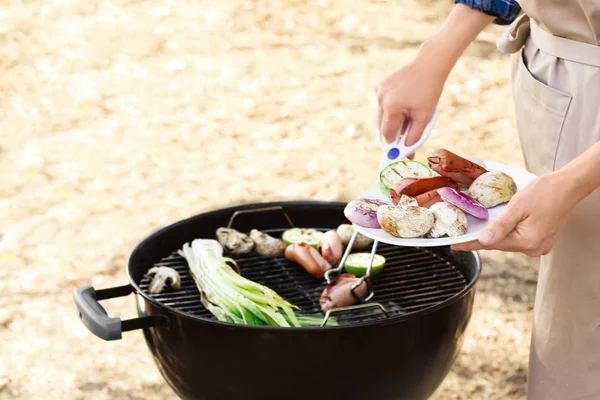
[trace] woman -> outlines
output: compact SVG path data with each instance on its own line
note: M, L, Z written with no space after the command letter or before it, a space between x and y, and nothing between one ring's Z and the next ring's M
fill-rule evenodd
M424 43L411 63L384 79L376 90L379 103L379 126L388 141L392 140L402 121L411 119L412 123L407 143L415 143L430 119L449 73L464 50L489 23L511 24L498 41L499 49L512 55L513 94L519 134L527 169L539 176L510 201L504 213L483 232L477 241L454 247L458 250L495 249L542 257L535 304L529 367L528 400L575 400L600 399L600 188L600 16L600 0L559 1L523 0L518 4L512 0L456 0L456 5L436 35ZM516 19L521 6L525 14Z

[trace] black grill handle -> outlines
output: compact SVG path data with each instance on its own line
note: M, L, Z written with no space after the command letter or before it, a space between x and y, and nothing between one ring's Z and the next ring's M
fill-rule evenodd
M273 206L256 208L236 211L233 213L228 223L227 228L231 228L236 217L242 214L247 214L263 212L272 211L280 211L283 215L292 229L294 226L294 224L289 216L282 206L276 205L278 206Z
M166 321L165 317L150 316L132 319L123 321L119 318L115 318L109 317L105 309L100 305L99 301L107 299L126 296L132 293L133 289L131 285L123 286L99 290L94 289L92 286L86 286L78 287L73 290L73 299L78 312L79 317L87 328L98 337L107 341L114 340L118 340L122 338L122 332L151 327L164 324Z

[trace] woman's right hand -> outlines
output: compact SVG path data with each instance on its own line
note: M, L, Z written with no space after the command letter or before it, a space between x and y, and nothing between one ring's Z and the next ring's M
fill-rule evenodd
M440 29L434 37L423 44L414 60L396 72L383 79L376 89L379 106L377 125L386 141L390 143L395 139L399 128L404 123L402 133L410 120L411 123L406 144L411 145L417 142L431 119L442 92L446 80L462 53L484 28L493 21L494 17L479 11L475 10L464 4L456 4Z
M436 64L435 56L427 53L425 45L419 54L412 62L390 75L384 78L376 88L376 92L379 106L377 127L381 130L382 135L389 144L394 140L402 123L403 125L403 133L410 120L411 124L406 143L409 146L417 142L433 116L437 104L441 95L447 76L446 70L439 68L439 60Z

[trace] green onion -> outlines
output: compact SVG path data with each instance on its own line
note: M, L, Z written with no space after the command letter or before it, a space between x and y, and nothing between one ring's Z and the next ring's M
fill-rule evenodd
M187 242L178 253L187 260L191 273L200 292L203 305L220 321L251 325L268 326L294 327L320 325L323 318L316 315L300 314L296 315L294 310L298 308L285 300L274 291L269 288L238 275L230 264L237 265L234 259L223 257L223 248L218 241L210 239L194 239L191 246ZM337 322L333 317L327 325L337 326Z

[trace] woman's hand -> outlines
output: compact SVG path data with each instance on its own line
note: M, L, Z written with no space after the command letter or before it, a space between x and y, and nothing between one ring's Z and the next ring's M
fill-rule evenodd
M379 106L377 126L388 143L393 142L402 123L404 132L409 121L411 122L406 144L409 146L417 142L433 115L437 103L440 97L448 73L441 69L433 54L424 50L412 62L396 72L384 78L376 88L376 92Z
M529 183L524 189L516 193L508 204L504 212L488 225L481 233L477 241L452 246L453 250L465 251L480 250L497 250L523 253L531 257L535 257L548 254L553 246L555 237L564 224L571 209L577 204L578 200L575 196L569 196L569 191L565 190L565 186L561 176L553 174L537 178Z
M376 89L377 98L379 105L377 126L388 143L393 142L402 123L404 132L409 120L411 125L406 144L411 145L417 142L431 119L443 89L446 79L463 52L484 28L495 18L463 4L456 4L453 9L436 35L422 45L417 55L413 61L401 69L383 79Z

